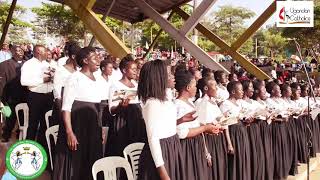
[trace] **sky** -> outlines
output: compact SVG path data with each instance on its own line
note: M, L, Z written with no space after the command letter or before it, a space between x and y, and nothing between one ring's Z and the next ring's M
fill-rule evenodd
M218 6L229 5L244 7L251 10L256 13L256 16L247 22L245 23L249 26L274 0L217 0L217 1L210 10L208 14L211 12L215 11L220 7ZM37 7L41 6L42 1L43 2L50 2L47 0L18 0L18 4L28 8ZM35 16L29 9L27 13L23 19L29 22L33 20L34 20ZM275 22L275 18L273 15L265 24L264 26L269 24L273 24ZM200 1L202 0L198 0L198 3L202 2ZM11 0L6 1L11 2Z

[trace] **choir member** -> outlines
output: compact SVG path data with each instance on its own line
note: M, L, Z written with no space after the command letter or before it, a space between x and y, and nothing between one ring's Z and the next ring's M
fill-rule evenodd
M265 175L264 179L269 180L273 180L274 168L274 157L272 143L272 127L271 123L272 121L271 119L272 117L269 111L267 111L267 105L265 101L267 98L266 90L264 81L256 80L253 85L254 89L253 98L257 103L258 101L257 108L257 109L262 110L264 110L264 112L256 116L256 119L263 120L261 121L260 122L260 128L261 138L263 146L265 159L264 160L265 171Z
M264 109L260 109L259 104L258 102L252 99L252 98L254 91L253 84L251 80L243 80L242 83L244 94L243 93L243 98L244 99L240 100L242 108L246 109L246 113L245 111L246 116L252 116L252 121L248 123L247 129L250 142L251 168L251 177L254 179L264 179L265 175L265 167L264 163L260 163L265 161L264 152L261 136L260 127L260 123L261 122L255 119L258 112Z
M185 122L178 124L177 128L177 132L181 142L182 150L183 157L185 161L185 166L188 179L209 179L209 172L212 170L208 167L212 166L212 158L207 148L206 142L203 133L215 134L219 132L219 128L211 124L201 125L198 119L189 122ZM195 111L195 107L193 103L190 99L194 97L196 93L196 81L194 77L190 72L186 71L178 71L175 75L175 82L176 80L175 88L178 92L178 96L175 103L177 110L177 119L181 118L187 114Z
M228 116L236 118L240 121L239 122L228 126L230 137L234 150L234 154L230 154L228 158L228 179L239 180L243 179L244 180L251 179L251 175L250 156L250 148L249 139L246 127L245 128L245 123L251 119L246 118L243 110L240 101L243 97L243 88L241 83L237 81L232 81L227 85L227 89L230 95L228 99L221 104L220 107L221 111L228 114Z
M209 77L206 77L199 80L198 86L203 93L203 97L198 99L197 101L200 100L196 106L199 122L204 125L208 124L212 124L220 127L220 122L224 117L220 109L215 101L216 93L217 89L216 87L216 83L214 79ZM209 174L210 179L217 180L223 180L227 179L227 146L226 137L231 146L231 141L227 127L221 127L221 133L215 135L207 134L206 137L207 142L209 151L211 154L213 159L213 163L212 170ZM225 136L222 132L226 133Z
M53 104L53 93L52 95L53 86L52 84L53 76L52 72L48 68L45 61L47 57L46 50L45 46L39 45L34 46L34 57L24 63L21 69L21 85L28 87L29 91L27 97L27 102L29 109L29 120L27 132L27 139L36 140L47 149L47 145L45 136L45 132L47 128L45 121L45 113L51 109Z
M146 136L145 126L141 111L141 107L138 98L136 94L138 85L135 80L137 75L137 66L135 62L129 54L121 60L119 67L123 75L122 79L111 84L110 88L109 105L110 111L113 118L110 125L108 138L108 142L106 145L106 156L121 156L124 148L128 145L132 143L139 142L145 142L147 137ZM120 97L115 95L119 93L122 94Z
M76 58L78 64L81 68L81 70L73 73L70 77L65 85L62 107L63 115L63 123L60 123L57 143L56 147L55 164L53 175L53 179L58 180L62 179L67 180L92 179L91 169L94 162L102 157L102 143L101 120L98 119L99 104L101 100L100 88L91 88L94 87L101 87L93 73L99 69L100 61L96 55L95 48L85 47L80 50L77 55Z
M291 163L288 163L288 154L290 154L289 150L290 144L289 146L289 141L286 121L287 121L288 117L287 108L281 98L281 93L280 86L274 82L269 82L266 86L267 92L271 95L266 101L268 109L276 116L273 120L272 127L273 144L274 160L275 158L274 167L274 179L282 179L288 177L291 166Z
M165 63L160 60L154 60L146 63L141 69L138 90L138 94L139 98L142 102L142 112L146 127L147 135L148 139L140 156L139 165L139 171L138 180L175 180L190 179L185 176L184 162L181 147L177 133L176 122L177 112L172 100L167 99L166 90L168 86L168 74Z
M77 44L73 43L73 44L68 45L68 59L67 59L65 64L57 67L57 68L54 75L53 82L53 88L54 102L52 116L52 120L50 125L60 124L60 123L62 119L62 115L61 108L62 104L63 90L66 83L71 74L72 74L77 71L77 67L78 67L76 60L76 54L79 52L80 48Z
M229 93L226 87L228 83L228 79L226 74L225 73L225 72L219 70L214 73L214 76L217 83L217 99L219 102L219 104L224 101L228 99L229 97Z

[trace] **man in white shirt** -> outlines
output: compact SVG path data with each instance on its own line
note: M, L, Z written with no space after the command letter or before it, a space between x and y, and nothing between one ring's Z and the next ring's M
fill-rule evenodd
M45 131L46 131L45 114L48 111L52 108L53 100L53 96L52 91L53 89L52 84L53 74L46 65L47 52L45 47L41 45L36 45L34 48L34 57L23 64L21 71L21 84L28 87L29 92L28 93L27 101L29 108L29 120L27 134L27 139L35 140L37 136L37 141L41 144L46 148ZM38 126L40 122L40 127Z
M113 69L111 77L112 80L117 81L121 80L123 75L122 76L122 72L120 70L119 65L121 60L119 58L113 57L110 55L107 57L107 61L108 60L113 62Z
M2 46L1 50L0 51L0 63L4 61L12 58L12 55L10 51L8 43L4 43Z

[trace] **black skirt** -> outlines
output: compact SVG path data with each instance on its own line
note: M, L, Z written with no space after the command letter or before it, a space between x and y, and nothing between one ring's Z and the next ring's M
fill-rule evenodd
M290 168L288 161L289 147L289 143L287 127L287 122L277 122L277 121L272 123L272 138L273 146L272 144L274 155L274 179L282 179L286 178L289 174Z
M211 167L209 167L208 162L206 158L205 146L204 142L205 143L202 135L199 135L195 137L182 139L180 140L182 152L182 156L183 158L186 171L186 175L188 179L195 179L208 180L209 178L209 172L211 172Z
M209 172L209 179L212 180L226 180L228 176L227 161L227 145L226 138L224 133L219 133L218 135L214 135L206 134L206 138L208 149L211 154L212 158L212 164L211 172Z
M298 156L297 133L297 128L293 117L291 116L290 115L288 122L286 123L287 127L288 137L288 149L287 160L286 162L288 163L289 171L289 175L293 175L293 176L297 173L298 161Z
M298 161L301 163L307 163L307 153L308 155L307 139L306 134L308 129L307 128L307 122L306 120L307 116L301 116L298 118L294 119L296 125L297 139Z
M265 164L261 162L265 162L265 155L262 140L261 135L259 122L254 122L247 126L247 128L250 144L250 155L251 164L250 162L251 168L251 178L254 179L264 179L265 175Z
M260 126L261 136L264 152L265 162L264 160L265 170L265 180L273 180L274 168L274 161L275 163L274 157L272 137L272 125L267 123L266 121L260 121L258 122Z
M183 159L182 154L181 145L179 139L177 135L164 139L161 139L160 142L162 152L162 156L164 161L164 165L169 176L171 180L186 180L188 179L185 174L186 168L185 170L184 163L185 159ZM154 161L152 157L149 145L146 143L141 153L139 161L138 180L160 180L159 174L155 166Z
M230 137L234 150L234 154L232 155L228 154L228 179L233 180L247 180L251 179L250 150L250 146L249 139L246 127L241 123L239 123L229 126L229 128Z
M315 142L316 150L315 148L316 153L320 153L320 121L319 114L316 119L314 121L315 125L314 125L316 129L315 131L318 132L314 135L315 137Z
M310 118L306 118L309 126L311 130L312 134L311 138L312 144L311 150L310 153L311 157L316 157L316 153L320 151L319 142L319 132L320 134L319 126L319 122L317 117L314 121L310 116ZM307 139L309 136L309 134L307 134Z
M144 120L142 116L141 108L139 104L130 104L126 107L121 109L119 113L114 116L110 124L108 135L108 141L106 145L106 156L122 156L124 148L128 145L132 143L141 142L145 143L147 140L146 130Z
M76 151L71 151L67 144L67 137L64 124L63 122L60 123L57 143L56 148L55 161L54 165L53 180L67 180L92 179L91 169L94 162L102 157L102 135L101 128L98 124L98 104L90 103L88 102L74 101L71 112L71 122L73 131L79 143Z

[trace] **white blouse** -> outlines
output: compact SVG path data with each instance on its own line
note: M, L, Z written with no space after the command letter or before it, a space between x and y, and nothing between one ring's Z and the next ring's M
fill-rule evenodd
M63 95L63 99L62 110L71 112L72 105L75 100L79 101L96 103L100 103L101 101L101 90L98 88L93 88L96 87L101 87L100 82L96 80L92 80L88 77L79 71L77 71L71 75L65 85L64 93Z
M226 87L222 85L217 85L217 98L215 98L219 101L224 101L228 99L229 97L229 93Z
M175 90L171 89L172 88L167 88L166 90L166 94L167 100L173 101L175 98Z
M58 66L55 72L53 83L53 90L54 98L57 99L55 98L61 99L62 86L63 87L64 87L68 79L72 73L63 66Z
M177 109L177 118L175 119L179 119L188 113L195 111L195 107L192 102L193 101L189 101L190 104L187 103L179 99L177 99L174 101ZM177 128L177 133L180 139L182 139L186 138L189 132L189 129L192 128L200 127L200 123L197 118L193 121L189 122L185 122L178 125ZM194 115L194 116L198 116L196 112ZM193 107L191 106L192 104L193 106Z
M220 106L220 110L221 110L223 114L226 113L227 113L229 117L238 117L240 114L242 109L241 104L239 101L239 99L236 103L236 104L230 101L231 100L227 100L223 102Z
M268 98L266 101L266 102L268 106L268 108L271 108L278 112L285 111L288 109L285 105L285 104L282 98Z
M101 92L101 99L104 100L108 100L110 95L109 91L110 89L111 83L112 85L112 81L109 76L107 81L105 78L101 75L103 74L98 74L96 75L97 79L95 80L99 81L100 88L99 86L99 88Z
M127 86L121 82L119 81L115 81L110 85L109 94L109 108L110 110L113 106L114 107L118 106L121 100L114 100L114 95L116 91L118 92L122 90L127 91L137 91L138 83L137 85L136 81L132 80L131 82L135 85L133 86L135 87L131 88ZM138 104L139 102L138 96L136 96L135 99L129 101L129 104Z
M142 107L142 114L145 122L148 140L148 141L153 159L156 166L157 167L164 165L160 143L160 139L171 137L177 133L176 128L176 113L177 115L176 109L172 101L166 101L162 102L156 99L150 99L146 101L146 103L141 105Z
M196 104L196 109L198 116L199 122L202 124L206 124L210 123L217 124L218 122L218 118L223 116L223 115L220 109L217 104L206 95L202 98L201 97L201 101Z

